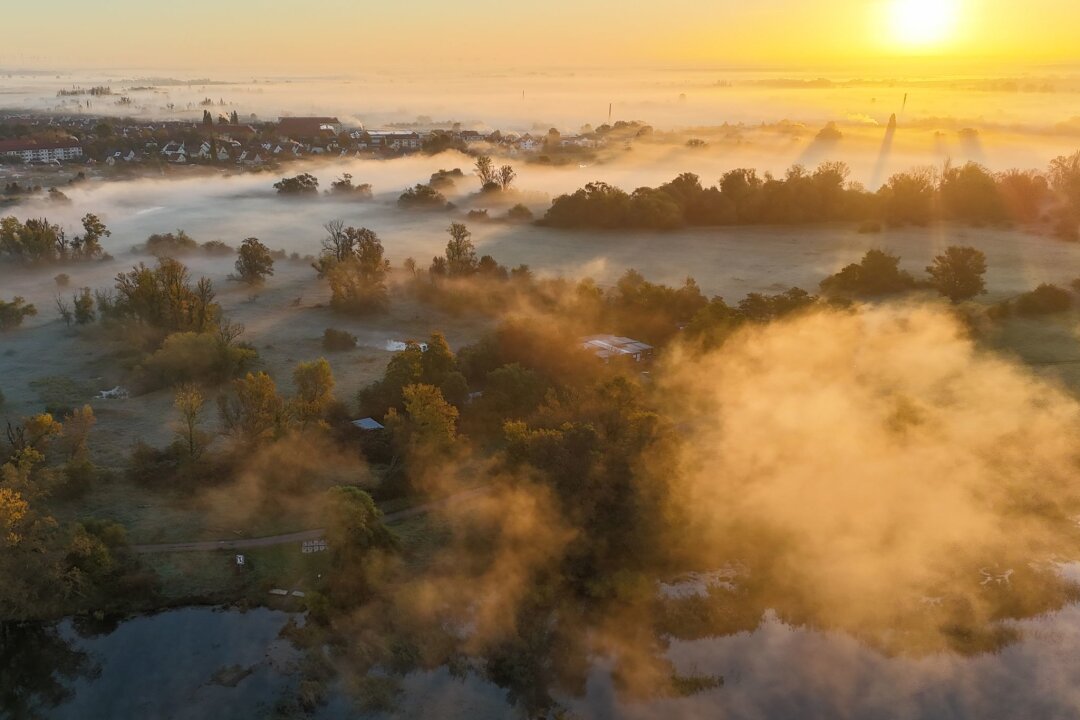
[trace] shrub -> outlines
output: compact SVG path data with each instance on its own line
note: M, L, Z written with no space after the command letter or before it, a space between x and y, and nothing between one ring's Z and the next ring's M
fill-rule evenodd
M201 248L204 253L215 256L226 255L232 254L234 251L232 247L220 240L210 240L202 244Z
M70 276L65 273L61 273L53 277L57 287L67 287L70 282Z
M183 230L177 230L176 233L154 234L150 235L145 244L145 249L148 253L160 257L166 256L170 257L192 252L198 249L198 243Z
M179 332L169 335L158 350L151 355L145 363L146 381L152 387L197 381L220 382L249 370L257 358L257 352L250 346L242 343L236 344L227 343L216 333Z
M534 216L532 211L526 206L523 204L519 203L511 207L507 212L507 219L512 221L521 222L531 221Z
M447 201L443 194L430 185L418 184L413 187L407 189L399 196L398 203L401 207L434 209L446 206Z
M1055 285L1043 283L1034 290L1019 296L1015 302L1016 312L1020 315L1028 317L1064 312L1072 306L1072 295L1066 290Z
M304 173L291 178L283 178L272 186L277 190L279 194L291 194L296 195L317 193L319 184L317 178L307 173Z
M36 315L37 311L34 305L26 303L24 298L17 296L10 301L0 300L0 331L10 330L20 326L26 317Z
M861 234L874 234L882 232L882 224L877 221L865 221L859 225L857 232Z
M330 351L338 351L349 350L356 347L357 342L357 338L348 332L331 328L325 329L322 344L324 349Z

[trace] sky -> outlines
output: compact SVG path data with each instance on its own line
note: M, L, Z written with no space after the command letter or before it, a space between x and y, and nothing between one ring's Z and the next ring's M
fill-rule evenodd
M0 69L129 68L203 70L210 72L278 72L344 74L369 68L430 68L435 72L456 67L499 69L523 68L701 66L710 67L920 69L986 67L1004 70L1079 62L1076 38L1080 29L1080 2L1073 0L832 0L825 2L798 0L668 0L662 3L634 3L623 0L563 0L510 4L503 0L413 0L407 3L324 0L311 6L278 0L188 0L181 6L137 0L53 0L47 3L12 3L2 11L6 26L30 28L32 32L6 32L0 51Z

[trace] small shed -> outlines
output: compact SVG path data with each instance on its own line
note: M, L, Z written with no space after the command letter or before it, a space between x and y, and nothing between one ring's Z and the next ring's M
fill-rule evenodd
M382 424L370 417L367 417L352 421L352 425L357 428L366 431L380 430L385 428Z

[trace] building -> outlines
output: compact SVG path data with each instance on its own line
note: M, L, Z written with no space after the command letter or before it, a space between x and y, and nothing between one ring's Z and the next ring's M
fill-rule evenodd
M335 117L281 117L279 121L277 131L279 136L285 138L313 138L328 134L338 135L342 129L341 122Z
M423 140L418 133L411 131L365 131L360 136L357 143L359 147L372 150L382 150L398 152L409 150L416 150L422 148Z
M45 162L79 160L84 156L79 140L73 137L51 140L38 140L30 139L0 140L0 156L7 157L19 157L25 162Z
M370 417L366 417L351 422L351 424L361 430L368 431L385 429L382 424Z
M629 338L611 335L593 335L581 339L582 347L606 362L610 362L614 358L624 358L631 359L637 363L651 358L654 350L653 346Z

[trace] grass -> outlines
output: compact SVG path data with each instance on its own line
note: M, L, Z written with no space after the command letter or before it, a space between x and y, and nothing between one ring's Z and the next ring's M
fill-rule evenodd
M1058 379L1075 395L1080 396L1080 312L1073 311L1037 319L1010 318L1000 323L988 339L989 346L995 350L1017 358L1039 375Z
M269 547L244 550L245 564L242 570L235 565L235 551L160 553L141 555L142 562L159 575L163 598L169 603L192 601L219 603L245 601L257 604L294 605L297 600L268 595L271 588L296 589L309 592L318 585L321 575L328 572L330 556L328 552L303 554L299 542ZM431 516L423 515L408 518L392 525L392 529L399 538L407 563L413 566L424 566L441 545L445 537L445 528Z
M295 600L268 595L271 588L308 591L315 588L321 574L328 572L329 556L327 552L302 554L299 542L285 545L245 550L245 565L241 569L235 564L235 552L200 552L149 554L142 556L143 562L157 573L161 581L162 594L167 601L176 602L196 599L209 602L229 602L244 600L259 604L273 602L285 604Z

